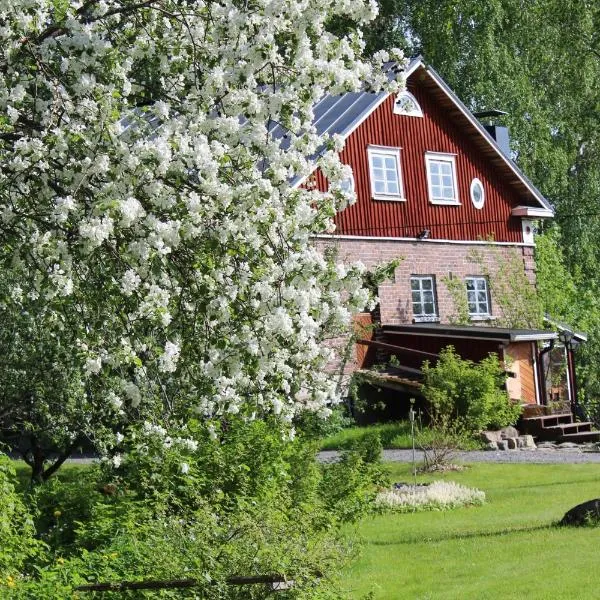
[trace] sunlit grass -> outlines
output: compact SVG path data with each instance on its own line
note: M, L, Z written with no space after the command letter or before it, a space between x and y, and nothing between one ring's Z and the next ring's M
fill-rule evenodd
M575 529L554 527L554 523L570 508L584 501L600 496L600 470L597 465L502 465L476 464L465 471L418 478L420 482L443 478L483 490L487 500L485 506L457 509L452 511L406 514L391 513L366 519L359 525L358 534L364 544L361 555L347 572L347 584L353 598L360 599L372 590L375 599L387 600L402 599L506 599L573 600L598 598L600 582L600 572L597 567L600 528ZM394 481L411 481L409 465L395 464L389 466Z

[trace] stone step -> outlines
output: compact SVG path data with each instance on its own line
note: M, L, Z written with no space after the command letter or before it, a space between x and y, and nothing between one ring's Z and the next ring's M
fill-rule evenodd
M589 442L600 441L600 431L581 431L583 432L571 433L567 433L560 436L559 441L564 442L569 442L580 443Z
M569 424L573 422L573 417L572 413L559 413L557 414L523 418L522 421L525 425L530 426L546 427L563 423Z
M555 433L559 435L563 434L586 432L592 431L593 425L591 422L576 422L572 423L563 423L558 425L548 426L544 426L543 429L545 431Z

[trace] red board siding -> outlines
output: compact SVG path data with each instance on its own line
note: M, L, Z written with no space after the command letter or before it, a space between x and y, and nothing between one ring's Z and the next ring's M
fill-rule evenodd
M409 81L408 88L418 100L424 113L424 118L393 115L394 97L390 96L351 134L341 155L342 161L354 169L357 203L336 216L337 234L383 237L414 237L425 228L431 230L431 239L464 240L492 239L505 242L522 242L521 220L510 215L511 208L520 204L517 192L495 172L494 167L481 154L466 134L457 127L425 88L414 81ZM367 152L369 144L401 148L401 166L406 202L373 200L371 196ZM433 205L429 202L425 161L425 154L429 151L456 154L456 161L460 206L447 206ZM470 183L475 176L481 180L485 189L485 204L482 210L475 209L470 198ZM316 176L318 189L327 190L327 183L320 171Z

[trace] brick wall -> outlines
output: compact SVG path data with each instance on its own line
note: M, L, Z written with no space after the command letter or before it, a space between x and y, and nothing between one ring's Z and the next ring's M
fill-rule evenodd
M523 267L530 282L535 285L534 247L468 244L434 243L423 241L395 241L335 238L331 240L319 239L314 243L321 248L334 244L337 248L340 260L344 262L362 261L368 268L395 258L404 258L396 270L394 281L387 281L379 287L381 318L382 324L404 324L413 322L410 282L411 275L434 275L436 279L436 288L440 321L447 323L456 310L453 299L442 279L449 277L463 280L465 276L482 274L480 266L468 258L475 248L491 274L497 269L498 256L508 258L511 253L517 253L519 258L523 260ZM491 311L493 316L502 317L500 308L491 297Z

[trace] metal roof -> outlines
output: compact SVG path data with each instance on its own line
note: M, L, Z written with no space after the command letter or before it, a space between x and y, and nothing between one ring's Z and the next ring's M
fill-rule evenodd
M503 342L519 342L552 340L558 338L558 334L552 331L533 329L518 329L468 325L468 326L431 323L417 323L404 325L383 325L382 329L387 334L430 336L463 339L474 339Z

